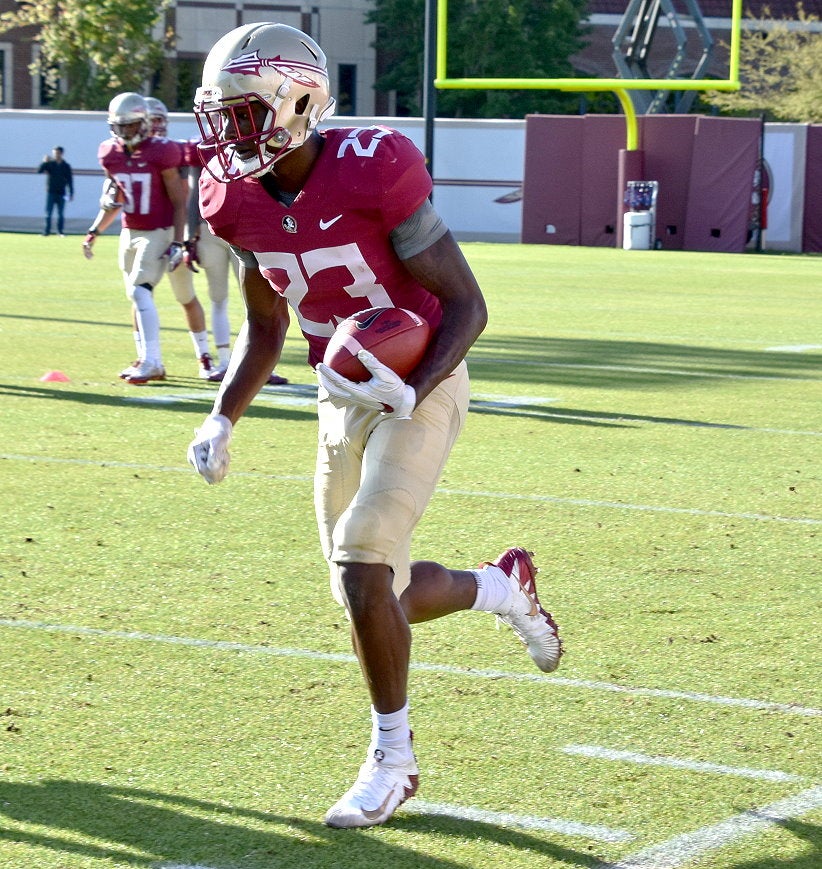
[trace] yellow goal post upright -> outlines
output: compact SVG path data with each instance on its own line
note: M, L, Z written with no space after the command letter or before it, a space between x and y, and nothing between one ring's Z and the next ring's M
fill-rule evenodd
M643 78L635 79L609 78L449 78L447 74L447 30L448 0L436 0L437 6L436 67L435 88L442 89L486 90L491 89L514 90L556 90L572 92L587 92L612 91L618 99L626 118L626 151L638 150L638 124L633 103L628 94L629 90L735 91L740 89L739 74L739 61L741 32L742 0L732 0L730 57L728 79Z

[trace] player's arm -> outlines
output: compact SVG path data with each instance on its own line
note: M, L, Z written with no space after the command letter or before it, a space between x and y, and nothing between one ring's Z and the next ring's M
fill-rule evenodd
M83 242L83 250L84 256L90 260L93 256L92 248L98 235L103 232L116 220L119 215L119 209L115 208L114 209L101 207L89 228ZM110 177L107 177L103 188L110 181Z
M188 461L209 484L220 483L227 474L230 462L229 448L234 425L243 414L278 362L288 326L289 318L286 303L273 289L254 266L241 260L240 285L246 306L246 319L235 342L230 364L215 400L212 411L198 430L188 449Z
M240 418L278 363L289 323L288 305L250 261L241 261L239 278L241 292L246 306L246 318L235 341L230 364L216 398L212 413L226 416L233 424Z
M407 378L406 383L414 388L417 404L449 375L465 356L487 324L487 309L481 290L475 277L450 231L446 231L438 240L423 250L403 260L404 265L416 280L439 299L442 309L442 320L431 341L421 362Z
M163 170L161 174L166 192L174 208L173 224L174 228L174 243L182 246L183 242L187 217L188 189L187 182L181 177L177 167L171 167Z

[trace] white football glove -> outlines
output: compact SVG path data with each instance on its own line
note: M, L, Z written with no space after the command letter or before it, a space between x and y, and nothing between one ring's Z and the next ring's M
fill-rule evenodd
M167 269L168 272L172 272L183 262L185 251L184 245L179 242L172 242L169 247L163 255L168 258Z
M195 431L195 438L188 447L188 461L209 484L215 484L221 482L228 472L230 457L228 449L232 435L233 425L227 417L219 414L208 415L200 428Z
M371 410L380 411L386 417L401 419L409 419L416 405L416 394L413 388L405 383L394 371L377 360L375 356L366 350L359 350L357 357L373 376L369 380L361 383L349 380L322 363L317 365L316 370L320 385L327 391L333 404L337 407L347 404L355 404Z

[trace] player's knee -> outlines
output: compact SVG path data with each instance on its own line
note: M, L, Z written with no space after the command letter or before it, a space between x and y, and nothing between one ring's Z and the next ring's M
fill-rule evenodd
M145 302L147 298L151 299L152 295L153 285L147 282L135 285L129 285L126 291L127 297L133 302L139 306L140 302Z

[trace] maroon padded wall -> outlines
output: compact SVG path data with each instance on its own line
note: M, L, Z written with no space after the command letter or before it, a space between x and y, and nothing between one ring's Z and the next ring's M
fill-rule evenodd
M621 211L617 214L614 194L619 181L619 150L624 147L626 136L626 124L623 116L593 115L583 116L582 170L582 194L579 235L579 243L584 246L615 246L617 235L617 219L621 219Z
M803 252L817 253L822 252L822 125L810 125L807 132L803 226L803 239L802 248Z
M681 250L684 246L686 218L694 139L697 123L697 115L645 115L640 118L640 138L644 149L645 180L659 181L656 221L656 236L663 249Z
M582 192L582 154L583 126L581 116L530 115L526 119L525 154L522 217L522 243L578 245Z
M754 175L759 155L762 121L757 119L719 118L698 116L694 143L685 231L684 250L728 252L744 252L747 243Z

